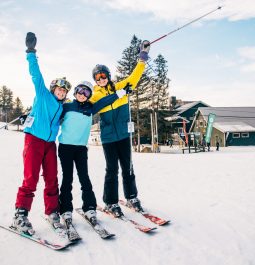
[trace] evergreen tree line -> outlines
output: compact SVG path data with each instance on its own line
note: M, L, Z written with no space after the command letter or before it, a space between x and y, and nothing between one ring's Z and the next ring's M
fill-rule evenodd
M164 120L165 117L170 116L170 108L169 85L170 80L167 76L168 70L167 62L161 53L154 59L150 59L148 63L145 71L136 88L130 98L132 119L135 123L135 131L134 140L138 146L138 151L140 151L140 145L147 142L163 142L168 139L170 128L168 122ZM116 80L118 81L125 78L131 74L137 63L139 52L139 48L142 41L134 35L131 41L130 46L125 49L122 54L122 58L118 62ZM157 123L158 134L155 134L155 139L152 140L152 133L151 135L152 128L151 124L155 125Z
M0 121L3 122L9 122L13 120L21 115L25 112L28 110L25 110L21 101L19 97L14 98L13 92L8 88L6 86L2 86L1 88L0 86ZM13 124L20 124L20 121L18 121Z

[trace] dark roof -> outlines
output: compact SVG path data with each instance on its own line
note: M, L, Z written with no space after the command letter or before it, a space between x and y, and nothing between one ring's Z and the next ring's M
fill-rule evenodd
M253 128L255 128L255 107L204 107L198 109L205 119L206 121L210 113L216 114L215 122L215 126L214 127L218 128L222 131L253 131Z
M209 107L209 105L201 101L193 101L195 102L191 102L183 105L177 108L176 110L178 113L179 114L183 113L183 112L187 111L187 110L192 108L199 104L202 104L208 107Z

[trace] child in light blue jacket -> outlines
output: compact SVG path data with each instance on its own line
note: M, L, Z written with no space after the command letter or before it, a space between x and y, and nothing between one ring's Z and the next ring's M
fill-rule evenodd
M96 199L88 173L88 167L87 158L88 160L87 148L88 140L92 124L92 115L96 113L101 109L108 105L112 104L116 100L126 95L126 91L123 89L100 100L97 103L93 104L88 101L92 94L93 88L92 84L86 81L84 81L74 88L74 93L75 99L73 102L64 104L62 116L63 120L61 127L61 133L59 137L59 142L58 155L60 159L63 173L63 178L61 186L59 199L60 203L60 212L65 222L69 224L72 220L72 210L73 212L72 195L73 170L74 164L75 164L81 186L83 203L82 208L85 213L86 218L92 223L96 223Z

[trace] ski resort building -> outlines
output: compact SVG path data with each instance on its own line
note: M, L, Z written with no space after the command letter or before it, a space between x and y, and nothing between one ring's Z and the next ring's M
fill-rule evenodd
M189 131L191 133L193 133L198 136L201 142L206 132L207 123L209 114L212 113L216 115L213 125L211 140L211 145L215 146L218 141L221 146L242 146L255 145L255 107L204 107L198 109Z

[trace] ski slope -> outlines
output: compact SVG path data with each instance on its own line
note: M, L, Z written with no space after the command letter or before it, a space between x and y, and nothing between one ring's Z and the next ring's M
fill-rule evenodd
M216 152L192 154L161 153L157 154L149 154L133 153L134 165L140 197L144 206L157 215L172 220L172 224L164 227L160 227L154 232L150 234L143 234L130 225L98 213L98 217L102 224L111 232L116 234L115 240L103 241L81 217L74 213L73 218L77 229L83 239L81 243L62 252L53 251L0 228L0 265L7 265L13 264L20 265L70 264L77 265L128 265L132 264L155 265L162 265L166 264L181 265L255 265L255 253L254 249L255 239L255 147L229 147ZM11 222L13 215L17 189L22 180L23 168L22 164L23 134L12 131L0 130L0 168L1 176L0 195L1 201L0 222L7 224ZM102 196L105 165L102 148L91 146L89 150L89 171L99 205L102 205ZM43 181L41 177L30 215L30 220L38 233L52 240L57 240L54 234L41 217L44 211L43 200ZM75 178L73 189L75 207L81 207L80 190L77 176ZM154 225L138 215L123 208L126 215L139 222L149 225ZM61 170L59 166L59 178L61 182ZM121 185L119 193L123 196Z

